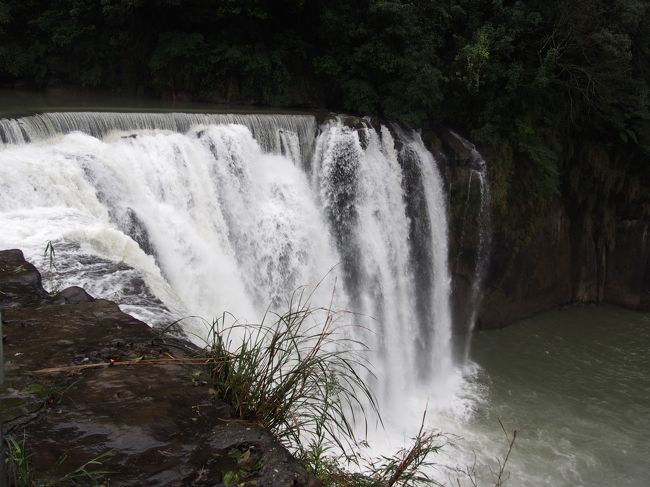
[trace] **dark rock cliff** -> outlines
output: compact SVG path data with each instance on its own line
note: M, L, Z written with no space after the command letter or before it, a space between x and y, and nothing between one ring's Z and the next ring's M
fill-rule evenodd
M559 202L545 216L531 236L524 242L515 242L502 233L503 222L492 220L490 253L482 283L482 297L476 318L478 328L497 328L542 311L575 303L596 303L607 302L642 311L650 311L650 220L641 218L617 220L611 239L606 239L596 231L588 213L571 204ZM475 278L479 228L476 219L478 208L477 188L468 184L471 170L475 167L475 157L449 132L441 128L436 134L425 134L428 146L442 163L449 190L450 238L450 262L453 278L452 302L458 331L463 333L472 310L471 288Z

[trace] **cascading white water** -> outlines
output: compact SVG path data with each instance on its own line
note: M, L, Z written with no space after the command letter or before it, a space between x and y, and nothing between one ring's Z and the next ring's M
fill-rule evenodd
M0 119L0 145L27 143L46 139L55 135L78 131L97 137L102 137L114 131L164 130L185 133L192 127L197 125L224 124L237 124L246 126L251 132L259 145L267 152L280 152L282 144L287 148L287 142L293 137L291 144L295 144L295 136L299 139L305 157L310 156L315 128L314 116L304 115L295 115L287 116L271 114L212 114L190 113L133 113L111 112L55 112L34 115L15 119Z
M59 268L95 269L85 275L59 274L59 286L79 284L104 297L129 302L129 311L151 322L163 322L171 316L200 315L209 319L227 310L244 321L257 321L268 306L281 310L290 293L301 285L314 285L327 275L315 304L327 305L336 279L335 307L354 310L358 327L349 332L371 348L375 390L386 416L402 416L405 398L418 396L414 408L420 415L428 398L435 405L446 402L445 389L458 374L452 360L446 206L442 181L436 163L417 134L391 127L351 129L338 119L324 124L318 135L315 119L311 116L78 113L53 113L0 122L0 133L5 144L0 153L0 248L21 247L32 260L40 261L47 241L55 243ZM120 288L120 275L128 284L134 297ZM186 331L199 335L205 331L195 323ZM98 275L112 264L109 281Z
M2 152L0 165L2 192L0 197L4 229L10 223L31 242L22 242L9 232L3 232L3 246L26 246L36 255L47 240L79 243L85 252L125 263L146 274L146 280L163 302L179 312L212 317L226 309L242 319L257 320L262 309L271 303L277 306L299 285L317 282L336 262L304 172L287 158L263 152L244 125L195 126L189 133L144 133L135 137L107 136L103 141L80 133L73 133L51 143L7 148ZM24 216L33 217L34 228L24 228ZM54 215L37 218L35 214L55 211ZM47 229L53 219L58 225Z

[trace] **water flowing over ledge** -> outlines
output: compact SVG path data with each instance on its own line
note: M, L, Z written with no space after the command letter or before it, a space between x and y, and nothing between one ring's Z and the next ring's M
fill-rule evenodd
M281 309L290 293L301 286L321 283L314 297L315 305L326 305L333 296L335 308L354 311L347 333L369 347L375 377L369 378L386 415L404 415L404 397L416 397L415 410L430 401L431 407L453 407L462 370L454 361L448 256L447 199L438 164L417 134L394 126L375 127L362 120L353 128L336 116L319 127L312 115L151 114L63 112L0 120L0 134L4 145L0 154L0 247L22 247L30 259L41 259L47 241L53 242L63 273L50 268L50 279L58 286L80 284L92 294L116 300L137 317L152 323L166 323L180 316L199 315L209 319L227 310L243 321L256 322L267 308ZM188 322L185 330L190 336L206 333L199 322Z
M0 142L5 145L12 144L21 144L48 139L54 136L79 131L98 138L102 138L114 131L124 131L165 130L182 133L197 125L209 125L238 124L246 126L261 147L268 152L286 152L292 149L290 140L284 136L285 130L297 137L305 155L309 155L316 127L315 117L308 115L245 114L156 113L86 112L53 112L18 118L0 119Z

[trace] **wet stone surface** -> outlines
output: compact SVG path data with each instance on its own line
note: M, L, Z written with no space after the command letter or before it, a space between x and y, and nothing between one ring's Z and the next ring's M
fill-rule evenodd
M65 290L52 298L42 287L38 271L24 260L21 251L0 251L0 309L2 313L6 378L0 402L4 433L23 440L35 479L53 481L63 478L87 462L100 456L98 465L89 465L88 470L110 472L96 475L98 482L124 486L217 486L221 485L284 486L316 485L290 455L270 434L254 424L233 421L227 404L211 396L207 385L197 379L200 370L195 365L148 365L147 361L187 356L173 339L163 339L147 325L120 311L115 303L90 297L80 288Z

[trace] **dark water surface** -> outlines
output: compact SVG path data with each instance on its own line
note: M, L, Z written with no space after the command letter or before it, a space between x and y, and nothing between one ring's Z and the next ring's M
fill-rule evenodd
M264 106L251 106L205 103L178 100L174 101L155 98L121 95L98 91L59 88L41 91L0 89L0 118L18 117L38 113L66 111L85 111L150 112L217 113L315 113L323 110L297 110Z

